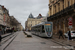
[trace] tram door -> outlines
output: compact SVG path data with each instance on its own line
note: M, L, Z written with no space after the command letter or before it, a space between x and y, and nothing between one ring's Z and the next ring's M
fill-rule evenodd
M41 35L42 31L42 26L39 26L39 30L41 31L39 31Z

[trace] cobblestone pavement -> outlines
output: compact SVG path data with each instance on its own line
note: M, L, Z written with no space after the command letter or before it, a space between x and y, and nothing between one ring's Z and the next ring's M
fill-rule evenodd
M24 33L22 31L20 32L19 33L17 36L12 42L5 50L70 50L65 48L65 47L55 43L47 39L42 38L32 35L32 37L30 38L26 37L26 35L24 35Z

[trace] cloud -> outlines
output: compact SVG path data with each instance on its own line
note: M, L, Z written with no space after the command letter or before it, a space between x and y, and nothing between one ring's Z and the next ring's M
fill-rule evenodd
M40 13L44 16L46 16L46 15L48 11L48 0L0 0L0 4L5 6L9 11L9 14L14 16L19 22L22 22L20 23L24 26L22 27L25 27L25 22L27 19L30 13L32 13L34 17L38 16L39 12Z

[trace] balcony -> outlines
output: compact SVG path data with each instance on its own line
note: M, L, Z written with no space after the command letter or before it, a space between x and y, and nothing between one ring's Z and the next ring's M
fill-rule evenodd
M48 5L50 8L53 4L54 5L60 1L62 0L54 0L49 4Z
M72 13L69 11L74 11L75 7L75 2L74 4L60 11L55 14L50 16L49 18L48 16L48 20L53 18L62 16L63 14Z

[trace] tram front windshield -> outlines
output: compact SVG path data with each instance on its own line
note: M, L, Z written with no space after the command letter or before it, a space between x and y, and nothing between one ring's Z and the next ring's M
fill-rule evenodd
M46 32L51 32L52 30L52 26L49 24L45 24L45 28Z

